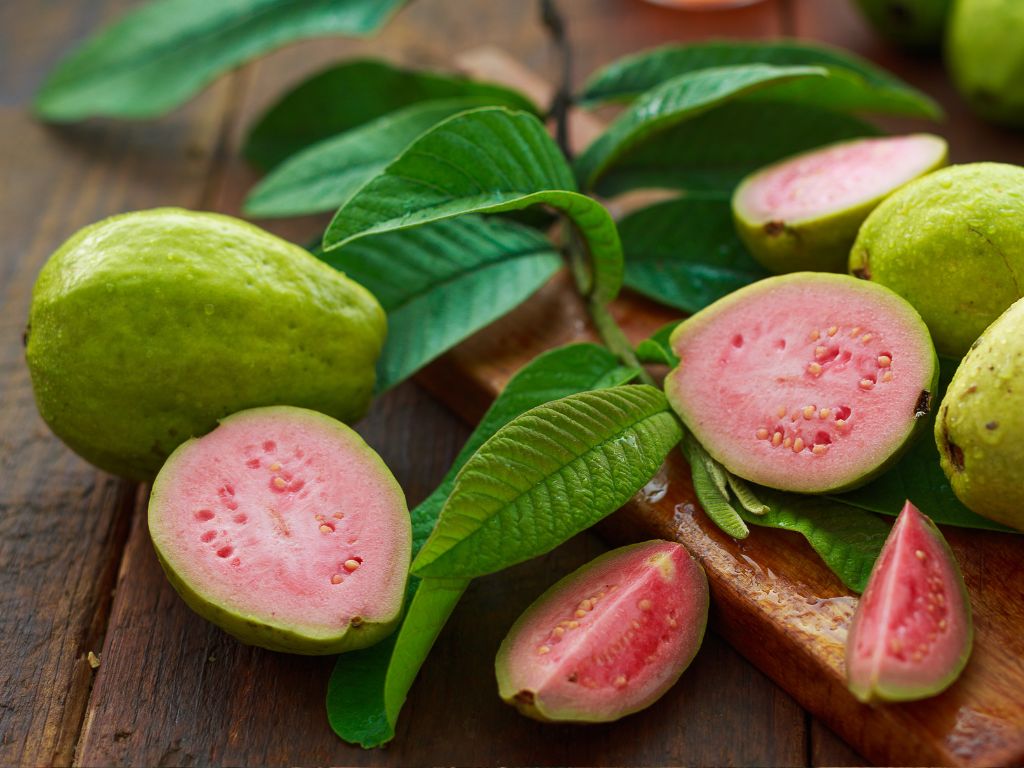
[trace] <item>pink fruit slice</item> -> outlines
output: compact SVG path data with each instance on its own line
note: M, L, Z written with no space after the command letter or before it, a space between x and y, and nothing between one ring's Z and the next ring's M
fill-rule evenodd
M932 521L908 501L898 518L872 571L868 584L855 613L845 649L849 689L863 702L876 699L894 701L913 700L935 695L948 687L959 675L970 655L973 633L969 601L960 571L948 545Z
M926 326L911 305L890 290L862 290L876 285L847 276L819 273L796 273L762 280L725 297L683 322L673 333L669 343L682 362L666 377L665 388L670 403L709 453L735 475L773 488L811 493L831 492L857 486L880 472L896 456L929 411L938 371L937 360Z
M518 619L502 643L496 659L496 671L501 698L532 718L549 721L606 722L646 708L668 690L690 663L703 640L708 608L708 586L703 570L679 543L651 541L612 550L553 585Z
M411 552L410 521L403 492L378 455L353 430L328 416L304 409L283 406L251 409L226 418L209 435L188 441L173 452L155 480L149 504L149 527L154 546L170 581L193 610L245 642L274 650L312 654L337 653L370 645L385 636L398 621Z
M848 257L859 227L874 207L895 190L945 163L948 147L942 138L927 134L862 139L839 143L789 158L760 170L743 180L734 193L733 210L738 233L753 255L768 269L780 273L802 270L846 271Z

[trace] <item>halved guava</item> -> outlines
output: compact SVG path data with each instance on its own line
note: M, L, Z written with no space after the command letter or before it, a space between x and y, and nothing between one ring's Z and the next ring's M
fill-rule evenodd
M307 654L332 654L369 646L386 636L398 622L411 554L411 526L403 491L382 460L353 430L328 416L301 408L278 406L245 410L222 420L211 433L178 446L156 477L149 502L149 528L156 552L171 583L191 608L243 642L278 651Z
M907 701L929 697L946 689L958 676L966 664L971 651L973 632L969 600L960 570L947 543L933 522L907 500L871 572L867 587L855 611L846 646L846 662L849 689L861 700Z
M702 568L679 543L663 541L649 541L609 551L556 583L525 611L502 642L495 662L500 696L526 715L542 721L608 722L648 707L671 687L693 659L703 640L709 604L707 579Z
M739 236L757 260L771 272L784 273L805 270L843 272L859 228L870 212L887 196L903 185L945 164L948 146L943 138L928 134L912 135L861 139L834 144L789 158L755 172L740 183L732 198L733 214Z
M762 280L726 296L680 324L669 339L681 363L666 376L665 390L670 403L708 453L735 475L769 487L807 493L831 492L853 488L881 472L898 454L930 410L938 372L937 358L926 326L912 306L892 291L848 276L820 273L797 273Z

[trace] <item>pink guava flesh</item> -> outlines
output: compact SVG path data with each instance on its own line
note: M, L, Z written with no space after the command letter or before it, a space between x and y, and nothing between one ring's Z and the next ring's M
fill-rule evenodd
M879 472L908 439L914 427L929 410L937 369L935 353L926 327L912 307L892 291L861 291L868 283L849 276L815 273L797 273L761 280L722 299L680 324L669 341L682 362L666 378L665 386L669 401L708 452L734 474L769 487L804 492L824 492L852 487Z
M737 192L736 207L745 220L755 224L777 222L789 224L798 223L839 211L850 209L885 196L940 163L946 152L946 143L938 137L926 134L853 140L799 155L768 167L748 179Z
M898 518L871 574L868 585L855 612L846 647L848 684L852 692L863 701L875 699L900 701L923 698L941 692L956 679L969 657L972 641L971 611L961 574L950 549L934 524L908 501Z
M679 677L699 649L707 622L708 588L704 572L681 545L664 541L651 541L614 550L564 578L539 598L517 621L502 644L495 663L501 697L528 715L541 720L595 722L611 721L644 708L661 696Z
M347 649L343 638L351 627L367 629L396 620L401 607L411 548L409 519L402 491L379 457L350 428L322 414L291 407L256 408L229 417L207 436L188 442L173 453L154 484L149 513L150 534L166 569L191 605L198 598L228 617L223 627L245 641L274 646L246 633L259 625L298 638L297 644L285 641L282 649L310 652L328 652Z

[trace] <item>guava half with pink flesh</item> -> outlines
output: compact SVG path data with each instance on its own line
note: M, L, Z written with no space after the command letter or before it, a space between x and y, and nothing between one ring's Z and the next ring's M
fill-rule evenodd
M928 134L860 139L834 144L789 158L757 171L743 180L733 193L732 208L738 234L756 260L772 272L785 273L803 270L845 272L850 251L860 226L874 208L887 196L909 182L944 165L947 158L947 144L942 138Z
M665 389L669 402L710 455L736 476L773 488L811 494L850 489L876 476L901 452L930 410L938 373L937 357L926 326L912 306L893 291L849 276L820 273L798 273L761 280L726 296L678 325L669 342L681 363L666 376Z
M708 584L703 570L680 543L649 541L616 549L599 557L556 583L525 611L502 642L495 660L500 697L526 715L542 721L610 722L649 706L671 687L693 659L702 642L708 614Z
M411 553L411 526L403 491L380 457L349 427L325 415L301 408L279 406L245 410L226 418L208 435L186 442L173 452L154 481L148 509L149 530L156 552L171 583L194 611L244 642L278 651L307 654L333 654L368 646L388 635L399 619Z
M846 663L849 689L861 700L907 701L929 697L942 691L952 684L966 665L971 651L973 634L970 604L961 573L950 548L935 524L908 501L897 519L872 571L865 591L855 611L846 646Z

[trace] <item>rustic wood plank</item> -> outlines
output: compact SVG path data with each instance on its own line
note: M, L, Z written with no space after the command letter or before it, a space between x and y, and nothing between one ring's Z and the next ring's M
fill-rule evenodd
M0 229L5 233L0 271L0 364L0 461L6 476L0 487L0 678L0 765L61 765L70 763L94 674L85 657L102 644L115 576L129 526L133 487L87 466L49 433L36 414L21 344L33 281L48 254L79 227L121 210L172 203L197 205L224 106L225 84L218 87L194 106L162 121L143 126L96 124L50 129L31 120L24 107L45 72L71 43L133 3L99 0L53 5L40 15L9 3L0 8L0 175Z
M810 734L810 766L860 766L865 765L865 760L851 748L832 731L816 719L812 719Z

